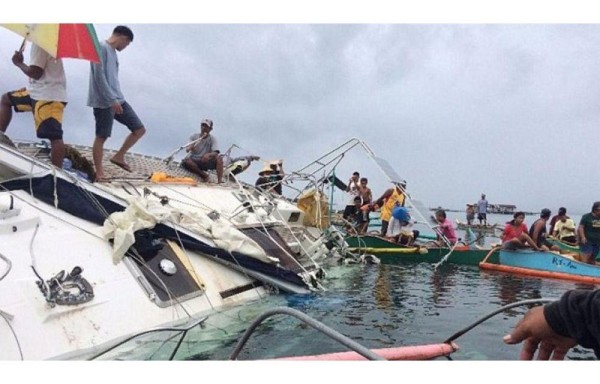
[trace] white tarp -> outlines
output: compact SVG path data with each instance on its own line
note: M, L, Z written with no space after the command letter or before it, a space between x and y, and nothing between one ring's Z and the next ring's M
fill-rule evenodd
M279 259L268 256L258 244L226 221L221 219L214 221L202 212L198 211L191 212L164 206L157 201L151 200L141 197L130 197L128 200L129 204L124 211L112 213L104 223L103 232L105 239L114 239L113 252L113 263L116 264L121 261L127 251L135 241L134 232L141 229L153 228L157 224L165 221L169 221L178 224L187 229L198 234L211 239L217 246L230 252L236 251L268 263L277 263Z

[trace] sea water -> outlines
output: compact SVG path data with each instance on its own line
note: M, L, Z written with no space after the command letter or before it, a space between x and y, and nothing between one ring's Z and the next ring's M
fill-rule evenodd
M477 267L446 264L435 270L431 264L382 264L378 265L345 265L331 270L326 281L328 292L312 295L286 295L280 304L304 312L341 333L370 348L380 348L441 342L486 315L506 305L522 300L560 297L566 290L576 288L593 290L593 286L558 280L529 278L482 271ZM259 354L268 359L280 356L318 354L345 350L343 346L294 319L284 318L272 321L265 329L258 329L239 358L253 359ZM460 350L451 356L456 360L516 360L521 346L510 346L502 343L502 337L512 329L529 307L523 306L502 312L457 339ZM489 214L487 223L503 228L513 215ZM567 357L573 359L594 359L593 352L577 347ZM501 241L498 232L481 235L480 245L487 246ZM458 212L448 212L449 219L464 221L463 214ZM540 215L526 215L525 222L530 226ZM581 216L571 215L577 224ZM464 231L457 231L458 236L465 238ZM222 354L218 353L212 357L227 358Z
M338 332L369 348L386 348L443 342L456 333L504 306L521 300L558 298L567 290L577 288L594 290L595 286L560 280L523 277L481 270L475 266L462 266L445 263L436 269L432 264L422 263L366 264L333 265L328 268L324 292L302 295L282 294L270 296L254 303L221 311L209 317L202 326L190 331L182 341L174 333L172 339L151 345L147 350L137 347L125 352L106 355L106 359L169 359L176 345L179 349L173 358L179 360L227 360L243 333L256 318L269 309L283 307L296 309ZM320 354L348 350L344 346L297 319L287 315L275 315L258 326L237 358L241 360L271 359L281 357ZM497 360L517 360L521 345L514 346L503 344L502 337L510 332L529 307L520 306L502 312L472 329L454 341L461 348L450 356L452 360L482 361ZM567 359L582 360L596 359L592 351L577 346L567 355ZM505 215L489 215L491 224L507 221L512 217ZM485 237L485 243L499 242L498 238L491 235ZM536 218L531 217L529 224Z
M283 294L270 296L254 303L221 311L209 317L202 326L190 331L179 345L178 335L169 340L163 335L160 342L107 355L103 358L124 360L169 359L177 344L179 349L173 358L177 360L227 360L244 332L254 320L267 310L279 307L293 308L306 314L325 325L369 348L386 348L443 342L456 333L504 306L523 300L560 297L565 291L573 288L590 289L594 286L558 280L529 278L479 270L479 267L445 264L436 269L430 264L421 263L401 264L366 264L340 265L329 269L325 292L303 295ZM241 360L271 359L280 357L309 355L343 351L347 348L296 318L286 315L274 315L258 326L237 358ZM503 344L502 337L510 332L529 307L521 306L501 312L454 340L460 349L451 355L452 360L484 361L493 360L518 360L520 347ZM567 354L568 359L582 360L595 359L592 351L578 347Z
M273 297L272 304L297 309L363 345L370 348L387 348L423 344L440 343L485 316L505 305L523 300L545 298L557 298L568 289L576 288L589 289L594 287L559 280L533 279L480 271L477 267L444 265L436 270L429 264L343 265L330 273L327 292L310 295L289 295ZM239 359L252 359L319 354L347 350L342 345L294 318L281 315L273 318L255 332L240 355ZM453 360L517 360L520 347L505 345L501 338L512 329L529 307L523 306L504 311L456 339L460 350L452 355ZM209 359L226 359L233 348L231 343L228 348L219 349L199 357ZM576 347L567 357L573 359L594 359L593 352Z

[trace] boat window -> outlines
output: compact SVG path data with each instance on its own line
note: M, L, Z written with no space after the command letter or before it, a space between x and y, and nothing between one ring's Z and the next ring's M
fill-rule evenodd
M125 259L129 268L136 277L142 288L150 298L157 306L164 308L204 294L204 285L193 269L185 253L175 242L161 240L162 248L154 254L145 254L143 260L129 255Z

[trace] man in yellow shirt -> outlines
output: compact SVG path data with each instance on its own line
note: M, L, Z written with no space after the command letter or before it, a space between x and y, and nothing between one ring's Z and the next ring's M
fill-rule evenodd
M573 244L577 243L576 236L576 230L574 220L565 215L564 215L555 223L554 228L552 235L557 238L561 241Z
M405 198L404 189L406 185L396 185L396 186L385 191L374 203L374 207L381 207L381 211L380 216L382 222L381 227L381 236L386 236L386 234L390 219L391 218L393 209L398 206L404 206Z

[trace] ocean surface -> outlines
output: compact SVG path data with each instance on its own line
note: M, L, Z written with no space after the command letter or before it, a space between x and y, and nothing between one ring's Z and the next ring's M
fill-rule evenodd
M202 326L191 330L180 344L174 360L227 360L250 323L267 310L278 307L292 308L302 312L368 348L385 348L442 342L459 331L503 306L522 300L559 297L567 290L575 288L591 289L595 286L558 280L518 277L495 272L480 271L478 267L445 264L436 269L430 264L365 264L335 265L329 268L325 284L327 291L308 295L273 295L255 303L222 311L209 317ZM348 349L292 316L275 315L258 326L239 355L238 360L250 360L329 353ZM521 306L504 311L481 324L454 341L461 349L450 356L452 360L480 361L517 360L521 346L506 346L501 340L516 324L529 307ZM180 340L176 337L165 342L159 343L138 344L106 355L106 359L167 360ZM593 351L577 347L566 356L573 360L595 360ZM490 223L507 221L511 216L490 214ZM484 238L485 243L500 241L492 236ZM528 225L534 221L534 217L526 219Z

